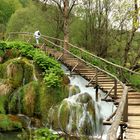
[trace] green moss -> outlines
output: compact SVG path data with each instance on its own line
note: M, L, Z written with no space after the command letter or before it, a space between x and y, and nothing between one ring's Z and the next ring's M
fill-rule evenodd
M20 88L16 91L14 92L10 98L9 102L8 107L10 113L14 113L15 114L23 112L22 111L22 106L21 101L23 97L24 92L23 94L23 88L22 87Z
M24 75L24 84L26 84L32 81L33 79L34 68L33 64L31 64L29 60L25 58L22 59L23 63Z
M6 115L2 114L0 114L0 130L3 131L8 131L15 130L23 128L22 127L21 123L17 120L13 120L11 117L11 116Z
M21 63L19 63L21 62L17 60L13 60L12 62L11 60L11 64L10 62L8 66L7 64L7 73L6 77L10 80L11 80L14 87L19 87L21 84L23 80L23 68Z
M4 74L4 70L5 71L3 66L4 65L0 64L0 78L3 78Z
M21 113L25 114L29 116L32 116L36 113L34 112L39 112L38 105L39 107L38 102L38 98L37 100L39 92L38 90L39 86L38 87L38 82L34 81L32 82L31 82L20 88L15 92L14 93L10 100L9 105L9 111L12 113Z
M61 128L61 129L66 131L66 128L69 121L70 111L70 107L67 101L63 101L62 104L61 103L59 110L60 108L59 117L59 125Z
M8 96L3 96L5 95L1 96L0 97L0 114L5 114L6 112L5 107L6 103L7 99L6 101L7 97Z
M48 97L46 95L46 88L43 84L40 89L40 94L39 103L40 107L41 115L43 121L46 122L47 118L47 112L48 110L51 106L52 105L51 100L48 102L49 99L47 99Z
M36 99L36 86L37 86L36 82L30 82L29 84L24 87L24 96L22 100L23 108L23 113L29 116L33 116L35 110L35 106L36 102L35 103Z

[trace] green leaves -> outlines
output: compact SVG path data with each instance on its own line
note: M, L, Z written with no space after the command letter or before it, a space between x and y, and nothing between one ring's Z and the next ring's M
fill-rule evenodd
M44 77L44 81L46 84L46 86L50 88L51 87L55 88L60 87L61 80L60 79L55 73L46 73Z
M42 129L37 129L34 134L35 134L34 139L32 140L65 140L63 138L59 138L59 136L55 134L54 134L47 128L40 128Z

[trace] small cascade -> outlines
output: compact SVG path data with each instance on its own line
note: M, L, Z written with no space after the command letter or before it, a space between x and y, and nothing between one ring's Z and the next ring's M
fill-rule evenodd
M33 72L33 80L36 81L38 80L34 71Z
M67 134L77 136L85 136L97 139L105 138L106 136L105 132L107 131L103 130L107 128L103 126L103 119L104 119L110 116L115 109L113 103L108 103L101 101L102 93L102 92L99 88L98 93L98 101L95 100L95 89L92 87L87 87L85 86L89 83L88 82L80 76L79 75L75 75L73 76L69 76L70 82L70 84L69 97L63 100L60 105L55 108L50 110L49 115L51 119L50 121L49 119L49 124L53 130L60 130L66 133ZM64 70L65 74L70 72L63 66L62 66Z
M35 66L33 64L33 80L36 81L38 80L36 76L35 70ZM32 63L33 63L33 62L32 61Z
M31 119L27 116L23 114L17 114L17 115L21 120L21 121L23 124L25 128L30 129L31 129Z
M58 109L58 114L56 119L54 116L54 112L57 112L54 110L52 108L49 112L49 116L53 115L52 116L49 121L51 129L56 128L56 125L59 126L59 129L64 132L71 135L79 135L79 136L83 135L87 135L92 136L96 134L96 116L95 105L94 107L95 102L93 101L91 96L87 93L79 93L63 100ZM97 125L102 125L102 123L100 120L99 124ZM102 120L102 118L99 119ZM55 121L58 120L57 122ZM97 107L96 109L98 109Z
M24 76L23 78L22 83L23 87L25 85L25 81L26 81Z
M78 128L80 133L82 132L80 131L85 131L83 132L81 133L83 133L87 135L94 135L94 127L93 129L94 125L94 122L91 115L90 115L88 110L87 112L87 104L84 104L83 109L83 113L80 120L79 121L79 127Z

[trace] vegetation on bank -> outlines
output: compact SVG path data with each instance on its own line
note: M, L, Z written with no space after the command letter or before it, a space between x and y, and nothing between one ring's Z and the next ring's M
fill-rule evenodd
M46 125L47 121L48 112L51 106L59 104L64 98L68 97L68 86L69 80L66 80L67 78L61 68L61 65L57 61L50 57L42 51L38 49L27 43L21 42L0 42L0 73L0 120L1 118L0 129L3 131L20 130L28 127L28 121L27 116L32 118L30 124L36 127L41 127L43 122ZM45 133L45 137L49 137L49 138L54 139L59 138L55 135L51 133L47 136ZM6 114L15 114L13 115L9 116ZM25 114L18 116L16 114ZM39 137L37 134L36 136L38 139ZM40 138L41 140L41 135Z
M80 50L75 48L71 48L70 51L74 54L78 56L91 64L92 64L99 67L100 68L104 70L109 72L110 73L114 75L118 78L123 82L127 84L131 84L136 88L140 89L140 74L131 73L131 72L123 68L122 68L115 66L112 65L106 62L101 60L102 59L98 59L98 58L91 55L90 56L88 51L85 51L81 53L81 51Z

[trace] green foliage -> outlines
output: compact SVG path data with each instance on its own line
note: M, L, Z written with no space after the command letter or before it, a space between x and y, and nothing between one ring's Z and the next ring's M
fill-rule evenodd
M5 53L3 50L0 50L0 57L3 57Z
M55 88L60 87L61 80L60 79L56 74L52 73L47 74L47 72L44 77L44 81L45 81L47 87L50 88Z
M42 128L40 129L35 130L34 136L33 140L64 140L63 138L59 138L61 137L55 134L52 133L54 132L52 132L47 128Z
M130 80L130 81L133 85L139 89L140 89L140 75L134 75L132 74L129 80Z
M29 0L19 0L19 2L23 5L21 6L25 7L29 4Z
M0 128L2 131L6 131L17 130L22 128L22 126L20 122L11 120L9 116L2 114L0 114Z
M0 96L0 114L5 114L6 113L5 108L6 99L7 97L3 95L4 96Z
M52 68L49 68L48 71L47 69L44 77L44 81L46 84L46 86L50 88L50 87L55 88L59 88L61 85L61 77L64 75L62 70L58 67L54 68L53 66Z

